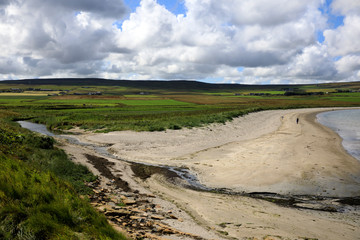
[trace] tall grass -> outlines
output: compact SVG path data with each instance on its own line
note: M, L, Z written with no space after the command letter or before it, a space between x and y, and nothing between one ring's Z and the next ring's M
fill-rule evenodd
M30 167L19 160L7 157L3 154L0 154L0 239L108 239L124 239L111 228L104 217L99 215L85 200L80 199L70 184L59 179L52 172L42 172Z
M64 152L54 147L53 139L33 134L20 128L15 124L0 120L0 239L126 239L110 227L105 218L96 212L87 201L80 198L78 193L85 193L89 191L83 182L97 179L86 167L75 164L69 160Z

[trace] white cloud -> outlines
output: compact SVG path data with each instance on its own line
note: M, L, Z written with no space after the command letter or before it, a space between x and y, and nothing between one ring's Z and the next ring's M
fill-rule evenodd
M339 13L343 15L352 14L360 14L360 1L356 0L333 0L332 4L331 5L332 8L335 13Z
M342 73L351 73L351 72L360 70L360 56L358 55L349 55L342 58L338 61L336 62L336 66L339 72Z
M305 81L354 79L359 70L358 59L360 48L360 30L359 1L341 0L333 0L332 10L345 15L344 27L324 31L325 42L321 44L317 42L317 33L326 28L326 16L318 9L323 0L275 0L271 1L263 0L185 0L186 14L176 15L153 0L141 0L139 7L129 15L128 19L122 19L128 10L122 0L78 0L50 1L30 0L0 0L0 79L10 76L25 77L60 76L64 77L83 76L135 79L220 79L230 82L262 83L299 82ZM334 62L334 56L342 56L341 60ZM238 71L238 67L244 67L244 71ZM120 27L116 28L115 21Z
M123 16L127 10L121 1L97 1L93 0L87 1L83 0L75 1L66 0L66 1L14 0L3 3L4 7L3 15L0 14L0 48L1 56L11 61L14 67L8 69L18 69L11 72L20 77L26 77L51 76L62 72L64 75L71 76L79 74L90 74L97 73L101 65L97 62L104 59L118 47L114 43L114 36L111 17L118 16L119 18ZM18 58L25 60L23 61L13 61ZM5 71L0 71L0 73L5 75Z
M327 53L326 46L318 45L309 46L303 50L302 54L299 54L289 66L289 75L294 76L305 79L319 79L323 80L332 78L336 72L334 64L331 57Z
M325 19L317 9L315 1L287 1L279 0L270 2L266 1L241 1L221 1L189 0L185 1L187 12L186 16L173 14L153 0L143 0L134 13L122 24L122 28L118 35L118 43L120 47L128 47L133 50L132 54L117 56L117 64L122 70L138 72L148 68L147 74L164 78L201 78L209 76L218 76L222 69L226 67L258 67L273 66L287 63L307 46L316 42L315 34L317 30L325 25ZM250 10L260 7L261 11ZM275 6L283 6L279 8L274 11ZM243 11L248 15L243 17Z
M356 15L348 15L344 20L344 25L337 28L338 29L324 31L325 41L329 47L329 51L332 55L336 56L340 56L348 54L360 54L360 41L357 40L360 39L360 16Z

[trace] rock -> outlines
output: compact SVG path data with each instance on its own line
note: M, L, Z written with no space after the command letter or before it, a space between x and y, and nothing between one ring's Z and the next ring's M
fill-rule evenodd
M162 216L158 215L152 215L151 218L157 220L161 220L166 219Z
M103 205L99 207L98 210L102 212L104 212L108 211L112 209L112 206L107 205Z
M123 202L125 205L132 205L136 204L136 201L131 199L124 199Z
M120 210L116 211L106 211L105 214L106 216L119 217L123 216L127 216L131 215L131 212L127 210Z
M173 219L178 219L175 215L171 214L168 216Z
M134 220L143 219L141 217L137 216L130 216L130 219Z
M135 195L132 193L126 192L122 192L122 197L126 197L124 198L128 197L132 197Z
M153 224L155 224L151 221L147 221L145 225L148 227L153 227Z
M143 211L141 211L141 210L137 208L133 208L132 211L134 213L143 213Z
M176 233L172 230L167 228L165 229L164 229L161 231L165 234L172 234Z
M137 203L140 204L144 204L149 203L149 200L145 199L140 199L142 200L138 200Z
M121 208L123 207L118 206L113 206L112 209L117 210L123 209Z

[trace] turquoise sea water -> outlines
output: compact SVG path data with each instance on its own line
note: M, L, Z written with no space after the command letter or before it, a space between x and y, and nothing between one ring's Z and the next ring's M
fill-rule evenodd
M349 153L360 161L360 109L355 109L353 110L342 110L326 112L321 113L317 115L317 120L322 124L330 128L336 132L343 140L342 144L347 151Z

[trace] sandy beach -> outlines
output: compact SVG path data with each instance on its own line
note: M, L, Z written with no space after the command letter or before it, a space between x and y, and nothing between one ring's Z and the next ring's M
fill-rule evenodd
M330 109L298 109L296 110L281 110L253 113L225 124L214 124L200 128L176 130L168 130L164 132L135 132L129 131L105 133L83 133L77 136L80 141L109 147L108 151L122 159L134 162L142 162L189 168L205 186L219 188L227 188L235 192L272 192L287 195L309 195L339 197L360 196L360 162L348 154L343 148L339 136L329 129L316 122L316 114ZM360 209L354 207L343 213L337 213L282 207L270 202L242 196L235 196L190 190L168 183L163 176L155 175L144 182L133 177L127 163L112 159L108 159L116 163L112 170L122 173L122 177L140 191L150 191L163 201L173 204L173 208L183 209L190 216L188 224L173 224L183 230L201 234L204 239L219 239L226 238L245 239L250 238L267 239L357 239L360 234ZM64 150L73 156L75 161L89 165L82 154L91 150L65 143ZM194 223L200 228L190 230Z
M216 124L201 128L177 130L169 130L165 132L114 132L103 134L88 134L81 136L81 141L99 144L111 144L109 151L120 158L136 162L143 162L168 165L188 168L197 175L201 183L209 187L226 188L239 192L274 192L282 194L297 194L333 196L360 196L360 162L348 154L341 145L341 139L332 131L316 122L315 115L322 109L301 109L297 110L266 111L257 113L253 113L223 125ZM295 123L298 117L299 123Z

